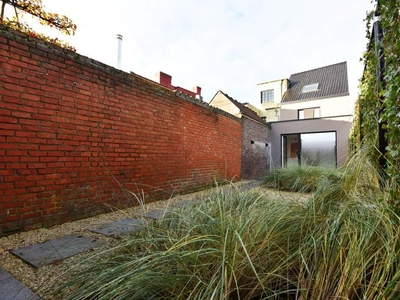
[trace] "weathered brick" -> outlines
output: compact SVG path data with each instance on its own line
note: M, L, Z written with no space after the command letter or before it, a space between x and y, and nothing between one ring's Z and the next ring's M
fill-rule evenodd
M6 130L0 129L0 136L13 136L15 135L15 131L11 130Z
M18 123L18 119L14 117L2 116L0 116L0 123L14 123L12 124ZM1 126L0 124L0 128L2 128ZM2 127L5 129L7 128Z
M239 119L222 114L197 101L183 98L152 81L133 74L128 74L84 57L73 58L66 52L50 50L38 40L26 42L21 38L11 44L0 29L0 40L8 43L0 46L1 64L7 66L0 77L0 144L5 145L0 151L0 173L4 185L0 187L0 206L6 203L3 197L16 204L9 208L16 215L0 221L0 235L7 230L23 230L45 225L50 226L62 221L70 221L77 217L85 217L102 212L101 203L115 205L124 199L113 196L121 194L120 185L131 185L133 190L139 187L148 195L150 200L160 196L160 190L165 190L163 196L168 197L170 193L188 190L211 184L216 180L240 178L241 134L242 125ZM71 215L70 207L78 207L76 215ZM21 56L29 48L29 55Z

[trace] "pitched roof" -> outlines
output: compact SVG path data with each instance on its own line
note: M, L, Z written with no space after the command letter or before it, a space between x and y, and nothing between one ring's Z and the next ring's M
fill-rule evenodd
M349 95L347 68L347 62L342 62L335 64L291 75L289 79L289 86L283 97L282 102L286 102L308 100L321 98L334 97L342 95ZM303 87L314 84L318 84L318 89L314 91L303 92Z
M265 121L260 117L259 117L257 113L252 110L236 100L231 97L227 94L221 91L218 92L220 92L228 99L239 109L241 114L246 116L259 122L265 123Z

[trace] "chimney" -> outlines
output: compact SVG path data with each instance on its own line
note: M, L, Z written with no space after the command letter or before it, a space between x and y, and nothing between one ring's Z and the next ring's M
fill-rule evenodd
M176 87L172 86L172 76L160 71L161 72L156 73L156 81L162 85L163 86L174 89Z
M201 96L201 87L197 86L194 86L192 89L192 90L196 95Z
M118 51L117 64L117 68L120 69L121 69L121 56L122 40L123 36L121 34L117 34L116 36L118 43Z

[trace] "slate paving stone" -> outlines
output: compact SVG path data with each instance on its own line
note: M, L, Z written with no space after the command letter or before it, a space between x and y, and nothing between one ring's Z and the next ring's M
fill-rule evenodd
M20 282L4 269L0 266L0 300L26 300L30 299L35 300L40 300L41 298L33 293L32 291Z
M138 219L126 218L121 220L106 224L97 228L90 230L93 232L116 238L120 237L121 235L128 234L135 231L139 229L147 224L144 220L140 219Z
M190 200L183 202L173 205L173 207L178 208L182 208L196 204L200 203L203 200L201 199L193 199L191 200Z
M63 237L21 248L12 250L11 253L15 255L34 267L37 268L54 263L80 253L94 248L101 245L103 243L95 239L78 234L72 234Z
M167 213L167 211L165 210L152 210L140 215L141 217L146 218L157 220L161 218L161 217Z
M245 184L239 189L243 190L248 190L258 187L263 184L264 180L262 179L258 179L260 180L255 180Z

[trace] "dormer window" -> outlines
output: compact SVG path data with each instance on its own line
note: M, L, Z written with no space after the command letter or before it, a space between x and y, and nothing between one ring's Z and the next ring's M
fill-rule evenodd
M313 83L315 84L311 84L303 86L302 91L302 93L304 93L318 91L319 83Z
M261 103L272 102L274 101L274 90L272 89L267 90L261 91Z

